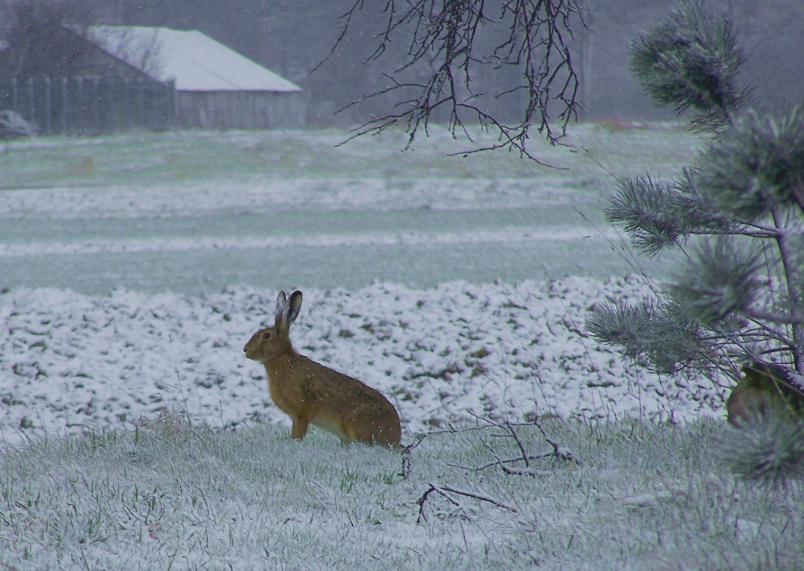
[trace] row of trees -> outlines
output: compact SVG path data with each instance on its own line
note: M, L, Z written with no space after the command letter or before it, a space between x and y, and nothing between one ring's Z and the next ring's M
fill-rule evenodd
M0 72L5 80L15 79L18 83L24 83L31 79L42 79L48 77L85 77L89 73L96 75L105 75L103 65L97 63L98 51L94 44L110 38L94 36L91 27L95 22L95 14L88 4L79 0L0 0ZM106 42L106 49L119 58L135 65L136 69L156 76L159 70L158 53L160 46L157 34L133 36L128 30L116 30L112 42Z
M20 82L32 77L65 76L81 75L82 66L88 57L91 47L85 40L91 18L89 10L78 0L1 0L0 5L0 72L7 78L14 77Z

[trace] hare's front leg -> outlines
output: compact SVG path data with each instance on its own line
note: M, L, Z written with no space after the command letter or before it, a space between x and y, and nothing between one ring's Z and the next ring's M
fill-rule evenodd
M293 416L292 418L291 416L292 424L291 438L299 440L302 440L308 432L309 424L309 419L299 416L300 417Z

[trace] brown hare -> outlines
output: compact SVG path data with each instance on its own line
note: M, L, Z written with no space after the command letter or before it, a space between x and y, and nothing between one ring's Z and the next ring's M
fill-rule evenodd
M785 415L792 419L804 419L804 393L793 379L788 370L778 365L758 361L743 365L743 377L733 389L726 403L728 421L734 426L738 426L755 421L770 414L772 409Z
M289 337L289 328L299 314L302 302L302 291L294 291L288 299L284 291L280 291L277 298L274 326L261 329L255 333L244 347L246 358L263 363L267 374L269 393L276 406L291 417L292 423L291 437L300 440L305 437L310 423L339 437L343 443L356 442L381 445L400 448L401 429L399 417L393 405L379 392L358 380L331 369L295 352Z

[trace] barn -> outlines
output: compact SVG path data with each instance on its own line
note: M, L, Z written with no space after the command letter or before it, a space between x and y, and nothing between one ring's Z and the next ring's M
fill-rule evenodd
M303 127L307 122L306 98L300 87L197 30L179 30L163 27L135 26L92 26L88 37L104 51L134 67L153 79L162 82L175 82L176 123L179 127L225 129L280 128Z

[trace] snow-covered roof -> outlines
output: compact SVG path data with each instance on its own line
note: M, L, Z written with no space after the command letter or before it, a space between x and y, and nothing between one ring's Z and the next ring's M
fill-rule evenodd
M301 91L300 87L197 30L184 31L161 27L131 26L92 26L90 30L90 38L103 49L159 81L175 80L177 91L264 91L287 92Z

